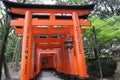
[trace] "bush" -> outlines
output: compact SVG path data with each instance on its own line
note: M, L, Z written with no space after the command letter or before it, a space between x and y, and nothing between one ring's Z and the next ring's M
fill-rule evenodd
M109 77L113 76L113 75L115 72L117 65L116 61L111 58L101 58L100 61L101 61L102 69L103 77ZM99 67L98 60L94 59L87 59L87 63L88 73L91 77L100 77Z

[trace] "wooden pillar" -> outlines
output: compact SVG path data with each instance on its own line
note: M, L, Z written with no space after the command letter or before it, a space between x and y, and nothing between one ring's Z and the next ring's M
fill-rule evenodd
M68 55L69 67L70 71L69 69L70 72L68 73L73 75L74 73L74 64L72 52L72 49L68 48L69 49L66 49L68 54L66 55ZM67 38L72 37L71 35L67 34Z
M70 74L74 74L74 66L72 53L71 49L68 49L68 53L69 61L70 70Z
M51 57L50 62L51 66L50 64L50 69L53 69L53 56L51 54L50 58Z
M61 49L61 72L64 73L64 50L62 46Z
M79 75L78 65L77 56L75 52L75 51L74 47L71 51L72 56L73 60L73 69L74 67L73 71L73 75L77 75L75 76Z
M54 55L52 55L52 69L54 69Z
M61 49L59 47L59 55L58 55L60 63L59 61L60 64L59 65L59 71L61 74L62 70L62 62L61 53Z
M60 55L59 51L59 49L56 54L56 58L57 64L56 62L57 66L55 67L57 67L57 71L60 71L60 58L59 53Z
M53 56L53 61L54 63L53 64L54 65L54 68L56 70L56 59L55 59L55 55ZM55 53L56 54L56 53Z
M63 47L61 47L60 52L61 64L61 71L63 74L64 70L64 58L63 53L64 55L63 51Z
M66 60L65 48L63 44L62 48L63 58L63 67L62 65L63 69L63 73L66 74L67 74L67 69L66 71L67 67Z
M34 78L36 76L37 64L36 60L37 58L37 50L35 46L34 57L34 62L33 66L34 66L33 72L34 74Z
M77 56L75 52L75 48L77 47L73 46L73 48L71 50L71 55L72 61L71 65L72 67L70 68L73 68L73 71L71 72L72 74L78 76L76 75L80 75L79 74L78 70L79 71L78 69L78 65ZM74 36L73 31L73 26L69 26L70 28L70 36L73 37ZM74 46L75 42L75 40L73 43Z
M39 64L38 70L39 68L38 72L39 70L38 74L41 70L41 57L40 53L38 53L39 57L38 61L39 60L38 64L39 62L38 66Z
M79 15L75 12L74 11L72 15L74 26L73 25L74 39L75 47L75 51L77 58L77 62L78 60L77 65L78 63L79 76L82 78L89 76L87 74L86 64L85 60L84 51L82 40L81 32L80 27L78 16Z
M31 77L31 73L32 59L32 29L31 24L32 16L30 11L26 11L25 17L24 28L23 37L22 52L21 68L20 79L21 80L29 80Z
M32 76L30 77L34 78L34 59L35 49L36 51L35 47L36 49L35 44L34 35L33 37L33 41L32 44L33 42L32 49L32 69L31 70Z
M36 58L36 74L40 73L39 72L39 54L37 49Z
M70 61L69 56L68 49L65 49L65 54L66 66L66 74L70 74L71 72L70 65Z
M57 57L58 51L57 52L55 55L55 66L57 72L58 70L58 61Z

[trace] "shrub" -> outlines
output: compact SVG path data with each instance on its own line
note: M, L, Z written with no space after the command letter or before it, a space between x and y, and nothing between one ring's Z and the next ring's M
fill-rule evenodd
M103 77L109 77L113 76L114 73L116 69L117 65L116 61L111 58L101 58L100 61L101 61L101 65L102 69ZM88 73L91 77L100 77L100 73L99 68L98 60L94 59L87 59L87 63Z

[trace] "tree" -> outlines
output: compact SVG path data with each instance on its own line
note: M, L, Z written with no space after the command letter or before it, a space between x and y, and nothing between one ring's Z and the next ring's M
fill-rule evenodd
M110 17L114 15L119 15L120 11L120 0L58 0L57 4L58 4L62 5L60 4L68 5L84 5L91 4L95 4L95 6L94 10L91 15L98 15L101 19Z
M92 21L92 26L96 26L95 27L97 34L96 33L99 47L99 52L103 49L110 49L112 47L112 43L114 39L120 40L118 39L120 39L120 35L117 34L120 34L120 29L119 31L120 22L119 24L120 20L120 16L113 16L109 18L102 19L102 20L97 16L98 17L94 16L89 19ZM94 45L95 45L93 40L92 27L88 28L86 28L86 33L82 36L87 39L84 40L85 48L89 49L91 48L92 50L91 51L95 50L94 49Z
M9 32L10 28L9 23L10 18L9 17L6 13L3 18L3 20L2 18L0 22L2 23L0 24L3 29L4 33L3 32L2 38L0 50L0 80L1 80L2 70L3 63L5 65L4 68L7 69L6 62L5 63L6 59L5 57L6 47L7 39ZM9 73L7 70L4 70L8 72L4 72L8 74L5 76L8 78L10 78L10 75L7 73Z
M8 14L7 15L4 11L5 8L6 10L8 9L4 7L2 3L0 3L1 7L0 8L0 80L1 80L2 72L2 68L4 65L4 70L6 77L6 79L9 79L10 77L9 71L7 65L7 61L9 60L10 61L11 60L10 57L11 56L13 55L14 51L17 52L16 50L20 50L20 48L21 46L15 48L16 44L17 46L20 45L16 43L18 43L18 37L15 36L13 32L13 28L11 28L11 26L9 24L10 19L11 19ZM38 0L13 0L13 1L21 3L35 3L37 1L41 2ZM16 58L19 58L20 56L20 52L17 56L16 54ZM18 60L20 59L16 59L16 62L20 61Z

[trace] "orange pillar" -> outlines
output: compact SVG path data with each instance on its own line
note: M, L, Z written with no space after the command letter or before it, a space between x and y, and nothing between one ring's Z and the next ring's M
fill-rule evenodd
M52 57L52 61L51 59L52 65L52 69L54 69L54 55L50 56Z
M21 80L29 80L31 77L31 73L32 59L32 33L31 24L32 16L30 11L26 11L25 18L24 28L23 37L22 52L21 68L20 79Z
M53 69L53 56L51 54L51 69Z
M74 73L74 61L73 54L73 50L69 48L67 49L65 50L67 50L69 62L69 67L70 69L69 72L70 70L69 74L73 75ZM67 37L70 37L72 35L67 34Z
M62 55L63 57L62 48L60 48L60 52L61 64L61 72L63 72L63 58Z
M54 56L55 64L55 68L57 72L58 70L58 62L57 55L58 53L59 52L55 53L55 58Z
M54 68L56 70L56 59L55 59L55 55L53 56L53 61L54 63L53 64L54 65ZM56 53L55 53L56 54Z
M72 15L74 26L73 28L74 36L75 50L77 58L78 63L79 77L83 78L88 76L87 73L86 64L85 60L84 51L82 40L81 32L80 27L78 16L79 15L75 12L74 11Z
M74 75L79 75L78 65L77 56L75 52L75 51L74 47L71 51L72 56L73 60L73 71L74 69L73 74Z
M72 53L71 49L68 49L68 55L69 59L70 71L71 69L70 74L74 74L74 65L73 60Z
M32 75L31 77L34 78L34 56L35 52L36 48L35 50L36 46L35 48L34 36L33 35L33 40L32 51L33 49L32 54L32 67L31 71Z
M41 58L40 60L41 57L39 52L38 55L39 56L38 63L38 74L41 70Z
M65 48L63 44L62 48L63 60L63 67L62 65L63 69L63 73L66 74L67 74L66 68L67 69L66 59Z
M64 58L63 53L64 55L63 51L63 47L62 46L60 50L61 50L60 56L61 58L61 72L64 73Z
M60 57L59 54L60 54L58 49L58 53L56 53L57 65L57 71L60 72L60 65L61 67L60 63L61 65L60 61Z
M69 56L68 49L65 49L65 54L66 66L66 73L69 74L71 73L70 65Z
M61 74L62 70L62 62L61 53L61 49L59 49L59 55L58 53L59 61L59 71Z
M77 76L79 74L78 70L79 72L78 67L78 65L77 56L75 52L75 48L77 47L74 46L73 47L71 50L71 55L72 61L71 65L72 67L70 68L73 68L73 71L71 72L72 74ZM73 31L73 26L69 26L70 28L70 36L73 37L74 36ZM74 43L76 42L73 42L73 46L74 45Z
M40 73L39 72L39 55L37 50L36 55L36 74Z
M34 69L33 68L34 78L36 76L37 64L36 60L37 58L37 54L36 56L37 50L35 46L34 55L34 63L33 61L34 65L33 63Z

